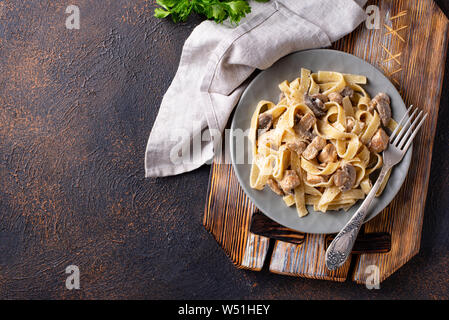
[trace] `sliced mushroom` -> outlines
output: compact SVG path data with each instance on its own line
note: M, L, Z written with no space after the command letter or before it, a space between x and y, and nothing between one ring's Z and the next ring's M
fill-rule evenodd
M321 93L317 93L319 94L314 94L313 93L312 98L315 98L321 100L321 102L325 103L329 101L329 98L325 95Z
M382 123L385 127L388 126L389 123L391 119L391 110L390 103L391 103L390 99L388 95L384 93L379 93L372 99L369 105L369 110L374 110L374 108L376 108L378 112L381 119Z
M328 97L331 102L335 102L341 105L343 101L343 98L341 94L336 92L333 92L329 94Z
M323 176L315 175L308 173L307 174L306 180L311 184L316 184L325 182L328 180Z
M294 128L295 132L302 138L309 141L313 139L314 138L314 134L313 133L309 131L315 123L316 119L313 114L309 113L308 113L303 116L300 118L297 114L297 119L301 119L295 124Z
M318 156L318 160L322 163L325 163L336 162L337 160L338 155L335 147L333 144L329 143L323 149Z
M278 184L274 179L270 178L267 181L267 185L269 186L272 191L281 196L284 196L284 193L280 188Z
M376 153L380 153L385 150L388 146L389 138L385 131L381 128L379 128L372 138L368 146L371 151Z
M325 109L324 103L319 99L318 98L314 98L306 93L304 96L304 101L306 105L310 108L315 115L317 117L321 117L325 115L326 114Z
M354 186L356 178L356 171L354 167L350 164L345 164L341 169L337 170L335 174L333 175L334 183L342 192L348 191L349 190Z
M340 94L343 98L344 97L348 96L351 100L354 96L354 91L351 87L347 86L340 92Z
M299 186L300 182L299 178L297 174L294 170L286 170L282 179L279 183L279 185L283 191L283 192L287 194L290 194L294 191L292 190L298 186Z
M306 148L307 146L307 144L299 139L297 139L297 141L287 143L287 148L294 152L299 156L301 156L301 155Z
M326 140L319 136L316 136L303 152L302 155L305 159L310 160L314 159L318 154L318 152L322 150L326 145Z
M267 132L271 127L273 123L273 117L271 113L263 112L265 113L260 114L258 120L258 136L260 136Z

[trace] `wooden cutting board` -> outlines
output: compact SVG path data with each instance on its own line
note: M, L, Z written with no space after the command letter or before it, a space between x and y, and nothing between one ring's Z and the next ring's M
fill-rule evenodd
M383 281L419 252L425 201L428 187L433 144L436 128L448 39L448 19L432 0L409 1L405 0L368 1L367 6L374 5L379 9L379 29L368 29L365 24L360 25L354 32L333 44L333 48L353 54L376 66L395 84L407 105L414 105L428 112L430 116L415 139L413 156L408 175L399 193L387 208L374 219L367 223L364 228L364 233L387 233L391 235L391 249L388 253L352 254L354 269L350 278L358 283L365 283L373 271L372 266L376 266L379 273L379 280ZM230 164L221 163L220 159L216 159L211 167L210 181L203 222L237 267L256 271L261 269L266 259L270 241L268 237L256 235L249 232L251 217L256 209L241 188ZM351 259L342 267L334 271L327 270L324 263L324 255L326 247L326 236L305 234L303 243L297 244L275 240L272 254L269 261L269 270L274 273L301 277L339 281L345 281L349 274Z

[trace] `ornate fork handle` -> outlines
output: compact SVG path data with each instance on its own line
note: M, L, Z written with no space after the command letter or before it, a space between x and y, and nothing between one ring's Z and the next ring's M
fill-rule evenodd
M375 184L359 208L343 229L339 232L326 251L326 265L329 270L333 270L343 265L351 252L360 229L370 208L371 203L375 196L391 166L384 165Z

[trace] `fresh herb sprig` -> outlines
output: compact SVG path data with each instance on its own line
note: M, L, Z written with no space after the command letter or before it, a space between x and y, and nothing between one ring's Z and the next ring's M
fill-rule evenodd
M242 18L252 11L250 5L247 0L164 0L157 0L156 2L160 7L156 8L154 14L156 18L165 18L170 16L174 22L185 22L192 12L195 12L206 17L208 19L213 20L218 23L220 23L229 18L230 22L234 24L238 24ZM253 0L259 2L267 2L270 0Z

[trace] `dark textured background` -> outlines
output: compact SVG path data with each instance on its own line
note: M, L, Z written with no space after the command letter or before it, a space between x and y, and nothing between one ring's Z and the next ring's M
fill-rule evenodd
M449 72L447 64L432 164L432 171L426 205L421 252L383 283L380 290L370 290L350 282L340 283L294 278L270 274L266 269L259 273L236 269L212 237L201 225L209 172L209 166L177 177L144 180L144 151L161 99L175 73L184 41L201 19L193 16L187 23L175 24L168 20L161 21L152 17L153 1L136 0L68 1L6 1L0 1L0 298L70 299L75 298L153 298L300 299L323 298L449 298L449 215L449 145L449 97ZM65 287L65 267L71 264L79 265L81 273L81 289L69 291ZM65 8L70 4L78 5L81 12L81 30L65 29ZM449 15L449 1L437 0L440 7Z

